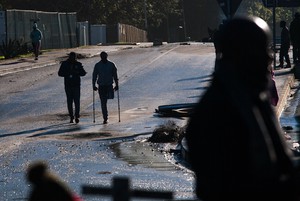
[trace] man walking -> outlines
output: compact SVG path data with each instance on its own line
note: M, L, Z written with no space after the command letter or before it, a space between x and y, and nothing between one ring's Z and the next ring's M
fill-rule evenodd
M80 76L85 76L86 72L83 67L81 63L76 60L76 56L77 57L75 52L70 52L69 57L66 61L63 61L58 72L58 76L64 77L65 93L66 91L68 112L70 117L70 123L73 123L74 118L73 107L73 103L74 101L75 109L75 122L79 124L80 110L80 90L81 80Z
M294 14L296 15L295 16L293 20L290 25L290 35L293 48L293 59L294 63L298 63L300 60L300 13L298 12Z
M290 34L285 21L281 21L280 24L281 29L282 27L281 36L281 43L279 59L280 63L279 68L284 68L284 59L287 64L285 68L291 68L291 65L289 56L288 52L290 48Z
M33 48L33 52L35 56L35 60L38 60L39 52L40 52L41 42L43 36L41 31L38 29L37 24L38 23L34 23L33 28L33 29L30 34L30 36L32 43Z
M101 59L98 63L95 64L93 72L93 76L92 80L93 90L96 91L98 90L99 95L100 99L103 118L103 124L107 124L108 123L108 119L107 100L109 99L113 99L114 97L114 90L116 91L119 89L118 84L118 80L117 69L114 63L110 61L107 59L108 55L107 53L103 51L100 55ZM115 83L115 87L113 89L113 83ZM98 87L96 87L96 86L96 81L98 85Z

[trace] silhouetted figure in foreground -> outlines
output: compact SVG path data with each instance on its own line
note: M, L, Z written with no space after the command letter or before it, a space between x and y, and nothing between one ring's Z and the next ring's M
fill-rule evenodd
M32 185L32 190L30 193L28 201L82 201L80 197L73 193L72 192L64 182L62 181L55 175L48 170L48 165L44 162L41 161L31 164L27 171L27 179Z
M220 41L222 57L218 62L219 67L215 71L211 84L200 100L189 122L186 135L189 151L190 162L196 176L196 192L199 198L204 201L272 201L295 200L295 194L299 187L294 186L295 170L289 150L286 146L281 129L270 103L269 86L271 77L269 69L272 59L269 53L270 41L270 29L266 22L256 17L237 17L229 21L224 27Z

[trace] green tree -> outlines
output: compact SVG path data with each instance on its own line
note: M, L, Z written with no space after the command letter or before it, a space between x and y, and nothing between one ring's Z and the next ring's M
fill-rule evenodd
M271 25L273 22L273 8L266 8L263 4L261 0L248 0L246 1L244 0L243 4L246 9L248 14L258 16L265 20L269 24ZM294 13L298 11L299 13L300 9L300 8L293 8L277 7L275 10L276 15L275 16L277 22L281 21L279 20L284 20L288 22L291 22L293 18Z

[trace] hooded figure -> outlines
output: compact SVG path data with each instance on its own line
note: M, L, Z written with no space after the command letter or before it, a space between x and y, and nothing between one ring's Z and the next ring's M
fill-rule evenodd
M33 52L35 56L35 60L38 60L38 58L40 51L41 45L41 41L43 37L42 33L38 28L37 23L34 23L32 29L33 27L33 29L30 34L30 36L32 43L33 48Z
M220 51L223 55L215 64L219 66L214 73L212 83L201 98L189 122L186 134L190 162L196 177L196 193L201 200L208 201L219 201L223 200L240 201L294 200L293 184L294 168L292 164L290 153L286 146L281 129L270 103L269 91L270 77L270 66L272 59L270 55L270 39L271 33L269 27L265 21L257 17L244 17L240 16L232 19L225 24L220 41Z

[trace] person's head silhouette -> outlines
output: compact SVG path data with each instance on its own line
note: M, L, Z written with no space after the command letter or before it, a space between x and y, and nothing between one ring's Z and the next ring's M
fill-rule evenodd
M104 63L108 62L107 61L108 54L104 51L100 53L100 57L102 62Z
M264 90L268 83L267 74L269 73L269 69L272 59L270 52L271 32L267 23L260 18L252 16L239 16L228 21L224 26L220 42L220 50L222 53L222 57L220 60L220 71L229 70L234 71L239 78L247 84L260 90Z
M74 52L70 52L69 56L69 60L72 62L75 62L77 58L77 54Z
M282 20L281 22L280 20L280 27L282 28L286 26L286 21Z

